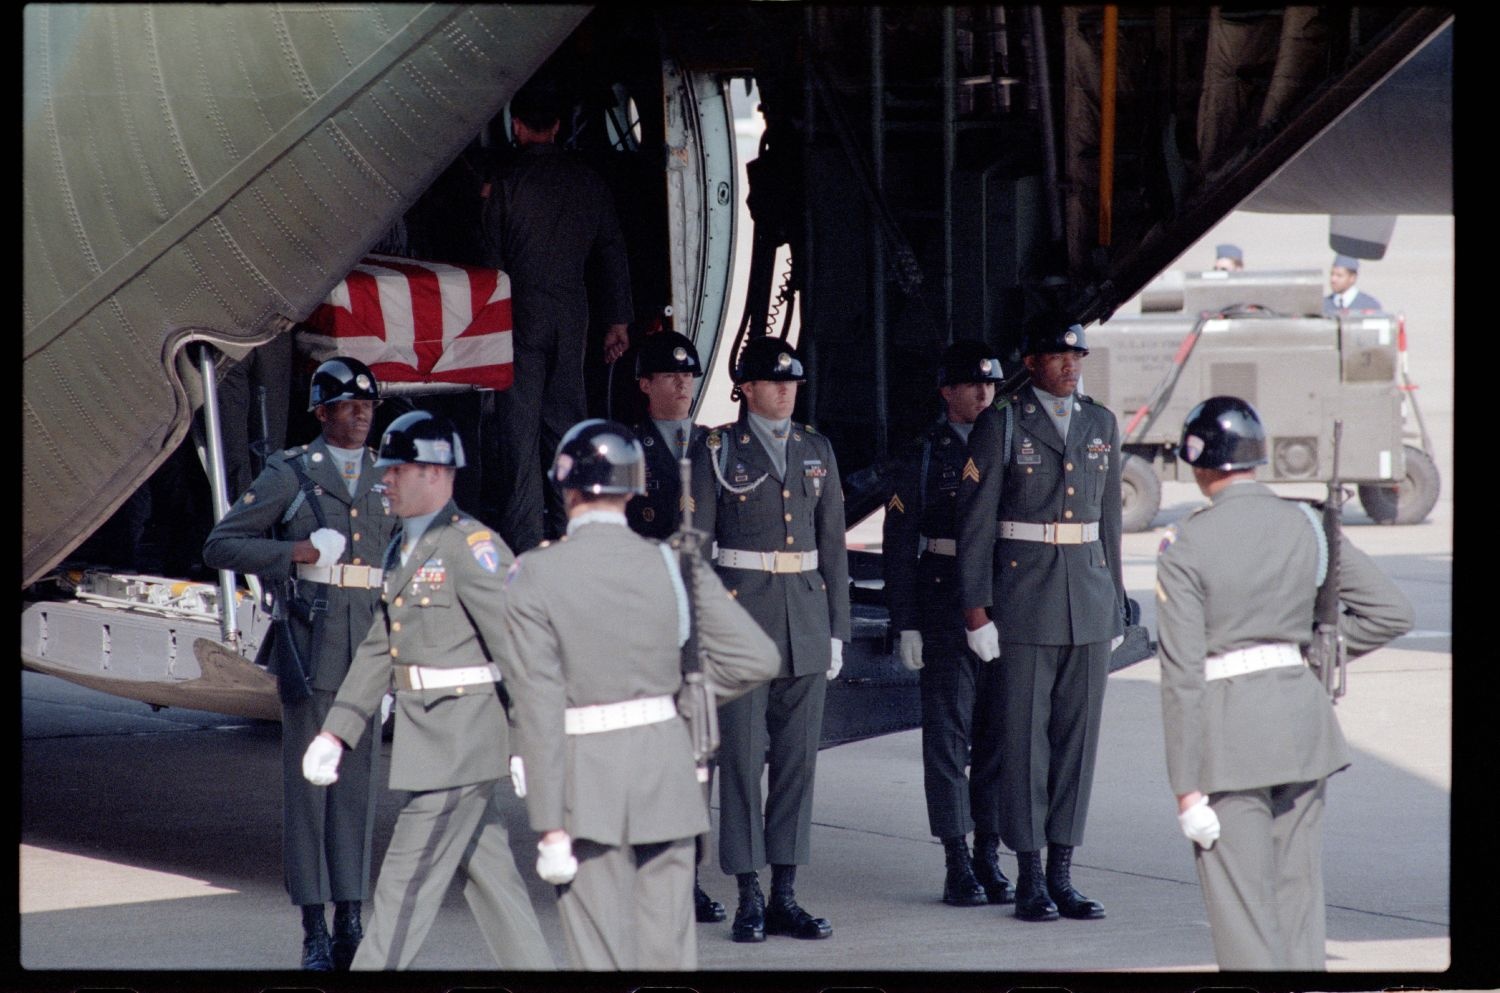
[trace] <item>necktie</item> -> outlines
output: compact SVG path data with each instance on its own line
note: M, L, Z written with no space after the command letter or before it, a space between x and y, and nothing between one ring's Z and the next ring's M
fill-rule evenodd
M679 426L676 431L676 438L677 452L679 459L686 457L687 443L687 432L684 427Z

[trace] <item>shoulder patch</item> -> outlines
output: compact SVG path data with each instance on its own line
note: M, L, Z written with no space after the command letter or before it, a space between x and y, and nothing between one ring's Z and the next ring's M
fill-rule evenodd
M492 540L488 531L479 531L467 536L467 540L472 554L479 566L487 572L493 574L497 572L500 560L498 549Z

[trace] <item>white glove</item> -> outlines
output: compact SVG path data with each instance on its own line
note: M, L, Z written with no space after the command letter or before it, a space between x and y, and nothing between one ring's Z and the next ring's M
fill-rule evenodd
M831 638L831 663L826 675L828 680L832 680L837 677L842 668L843 663L842 654L843 644L838 638Z
M319 550L319 557L315 565L321 567L326 567L337 563L342 555L348 541L343 534L331 528L319 528L311 533L308 540Z
M572 852L571 839L565 839L549 844L538 841L539 856L536 866L537 873L544 881L556 885L567 884L573 880L578 870L578 863Z
M1220 823L1216 813L1209 805L1208 797L1204 796L1186 810L1179 813L1178 818L1182 831L1187 838L1206 850L1210 850L1220 834Z
M1110 652L1112 653L1120 647L1124 640L1124 635L1113 637L1110 643Z
M900 634L899 650L902 663L908 670L915 671L920 670L923 666L923 644L920 632L915 630L902 630Z
M969 649L982 661L987 662L999 658L1001 654L1001 647L997 628L993 622L989 622L976 630L966 630L966 639Z
M509 761L509 766L512 783L517 798L524 798L527 794L525 772L523 758L519 755L512 755Z
M343 745L320 734L313 738L304 755L302 762L303 776L311 783L318 786L326 786L338 781L337 769L344 750Z

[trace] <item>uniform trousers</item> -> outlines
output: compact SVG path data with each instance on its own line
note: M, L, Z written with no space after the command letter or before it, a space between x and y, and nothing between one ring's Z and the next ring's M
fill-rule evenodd
M553 486L544 486L543 465L549 466L563 434L587 416L583 374L586 328L560 328L550 318L529 319L529 309L515 311L513 387L495 395L495 415L498 428L502 472L512 488L504 502L499 527L503 538L517 556L539 544L544 536L544 522L555 536L566 528L560 497Z
M1209 917L1216 960L1223 970L1320 971L1326 969L1324 885L1321 860L1326 780L1321 780L1210 794L1210 805L1220 819L1221 835L1210 851L1194 845L1196 865Z
M720 868L729 875L757 871L767 864L804 865L810 861L810 832L815 767L828 679L823 671L812 675L777 678L719 707ZM769 764L766 800L762 804L761 772Z
M294 905L309 905L340 901L363 901L368 895L380 744L379 729L372 718L358 748L346 751L340 762L339 779L328 787L311 785L302 774L302 759L309 742L318 735L337 693L313 688L310 696L300 702L282 704L283 860L285 885Z
M582 970L696 970L696 945L693 892L694 838L687 838L657 843L613 846L576 838L572 850L580 865L572 883L558 887L558 903L571 968Z
M1049 844L1076 846L1082 843L1091 790L1110 652L1108 641L1076 645L1035 645L1002 641L1002 657L981 666L971 778L972 808L977 832L997 833L1011 851L1037 851Z
M951 630L936 630L923 625L923 668L919 670L922 723L921 733L925 796L931 834L940 838L966 836L974 827L970 804L969 765L980 661L967 648L961 635L963 619L955 614Z
M462 869L466 877L463 894L493 957L501 969L550 970L555 967L511 851L494 781L411 794L399 814L376 884L374 907L351 968L355 970L407 969L425 940L455 873Z

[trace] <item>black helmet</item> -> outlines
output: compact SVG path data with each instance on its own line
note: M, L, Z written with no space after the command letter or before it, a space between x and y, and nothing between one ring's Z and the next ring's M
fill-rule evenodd
M1083 327L1054 314L1042 314L1027 322L1022 348L1022 355L1044 354L1072 350L1087 354L1089 350L1086 341Z
M667 331L647 336L640 345L636 355L635 372L637 379L657 373L691 373L695 378L704 375L698 353L690 339L679 333Z
M309 412L321 405L348 400L360 400L379 401L379 385L371 370L363 363L355 359L343 357L336 357L325 361L318 366L311 379Z
M953 343L943 352L938 379L939 387L967 383L1000 382L1003 377L1000 361L985 343L972 340L961 340Z
M397 418L388 426L381 439L376 467L381 468L399 464L417 463L462 468L466 465L460 437L452 424L445 416L422 410L414 410Z
M1250 404L1234 396L1216 396L1201 402L1189 413L1184 425L1179 451L1184 461L1197 468L1227 470L1242 470L1266 463L1266 434L1259 416Z
M574 425L561 440L548 475L555 485L564 489L574 489L597 495L644 494L646 489L645 455L641 444L628 428L617 422L600 419L589 419Z
M751 338L744 347L734 369L733 381L737 384L753 381L785 381L802 382L806 380L803 365L796 350L782 339L767 336Z

